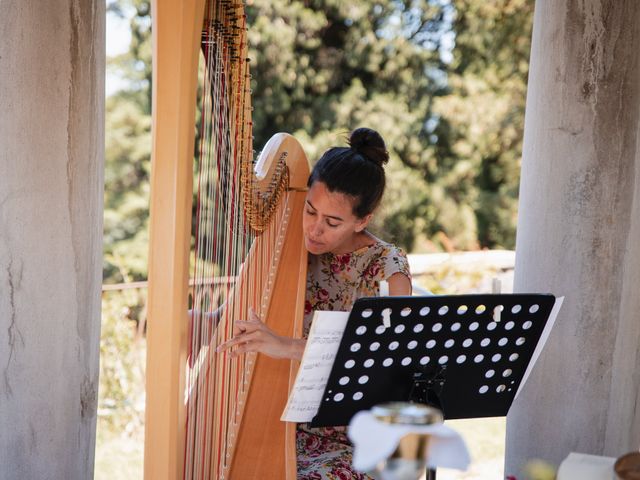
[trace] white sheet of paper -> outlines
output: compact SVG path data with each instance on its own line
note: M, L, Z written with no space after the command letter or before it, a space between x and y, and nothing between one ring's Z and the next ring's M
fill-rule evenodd
M514 398L514 402L518 396L526 382L544 346L555 323L558 314L564 300L564 296L556 298L548 319L547 322L534 351L531 359L524 374L521 382Z
M571 452L568 456L561 464L558 470L557 476L557 480L573 480L577 479L584 480L614 480L615 476L614 469L616 458Z
M317 412L348 320L349 312L323 311L315 311L305 349L288 402L281 417L281 421L300 422L306 422L311 421Z

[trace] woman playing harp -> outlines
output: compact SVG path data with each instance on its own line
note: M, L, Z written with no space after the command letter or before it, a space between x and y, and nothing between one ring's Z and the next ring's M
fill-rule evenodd
M410 275L406 256L400 249L375 237L366 229L382 197L385 185L384 165L388 160L388 154L382 137L375 130L360 128L351 133L348 148L335 147L328 150L315 165L309 178L303 216L304 247L309 252L304 323L304 338L309 331L312 312L316 310L350 310L357 298L379 295L380 281L388 281L390 295L411 295ZM369 478L351 470L351 447L343 428L311 428L305 424L300 424L296 434L298 479L320 479ZM277 335L253 313L247 321L235 321L235 336L218 347L217 351L231 350L231 357L250 352L259 352L275 358L301 359L306 340Z
M317 218L323 221L310 233L308 248L312 254L344 253L353 248L353 258L370 259L363 252L391 249L366 233L367 218L379 200L362 202L368 211L333 209L324 201L342 191L349 203L362 194L338 186L335 192L320 191L333 188L331 175L311 181L310 196L305 191L310 170L299 145L290 137L280 135L273 162L258 169L254 176L249 65L247 58L246 21L241 0L200 0L185 2L154 0L152 6L154 44L153 153L152 157L145 440L145 476L146 480L227 478L243 480L255 478L292 479L296 476L296 430L278 420L287 396L291 363L251 352L229 359L212 351L233 336L235 320L247 318L252 307L277 338L302 337L307 259L302 223ZM195 101L198 72L203 73L201 115L197 160L198 206L192 210ZM302 349L302 342L289 342L295 348L286 356L297 359ZM396 280L390 279L391 293L407 293L409 288L397 289ZM376 282L381 264L368 270ZM376 293L362 286L353 296ZM366 159L379 158L356 145ZM381 172L386 155L372 165ZM184 317L190 307L195 312L190 322ZM351 299L342 306L337 302L333 308L349 308ZM334 235L324 233L337 224ZM360 270L355 263L345 270Z

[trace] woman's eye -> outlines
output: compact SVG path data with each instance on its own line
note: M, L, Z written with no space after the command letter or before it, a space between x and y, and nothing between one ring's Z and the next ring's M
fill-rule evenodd
M308 215L315 215L315 212L312 211L307 209L306 211L305 209L305 213Z
M333 224L329 222L327 222L327 225L332 228L335 228L339 226L339 224Z

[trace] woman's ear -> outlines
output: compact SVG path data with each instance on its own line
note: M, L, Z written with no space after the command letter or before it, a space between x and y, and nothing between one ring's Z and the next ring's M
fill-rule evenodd
M359 233L365 229L367 227L373 216L373 212L356 221L355 232Z

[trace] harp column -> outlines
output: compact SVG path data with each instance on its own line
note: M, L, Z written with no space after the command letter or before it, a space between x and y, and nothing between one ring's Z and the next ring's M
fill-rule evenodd
M615 457L640 446L640 293L640 55L636 46L640 43L640 3L635 0L540 0L536 3L527 104L517 240L515 291L543 291L567 297L549 341L523 392L513 406L507 420L507 456L505 473L517 475L524 462L537 457L557 464L572 451Z
M100 329L104 134L105 0L56 0L45 2L0 1L0 467L2 479L93 479Z

